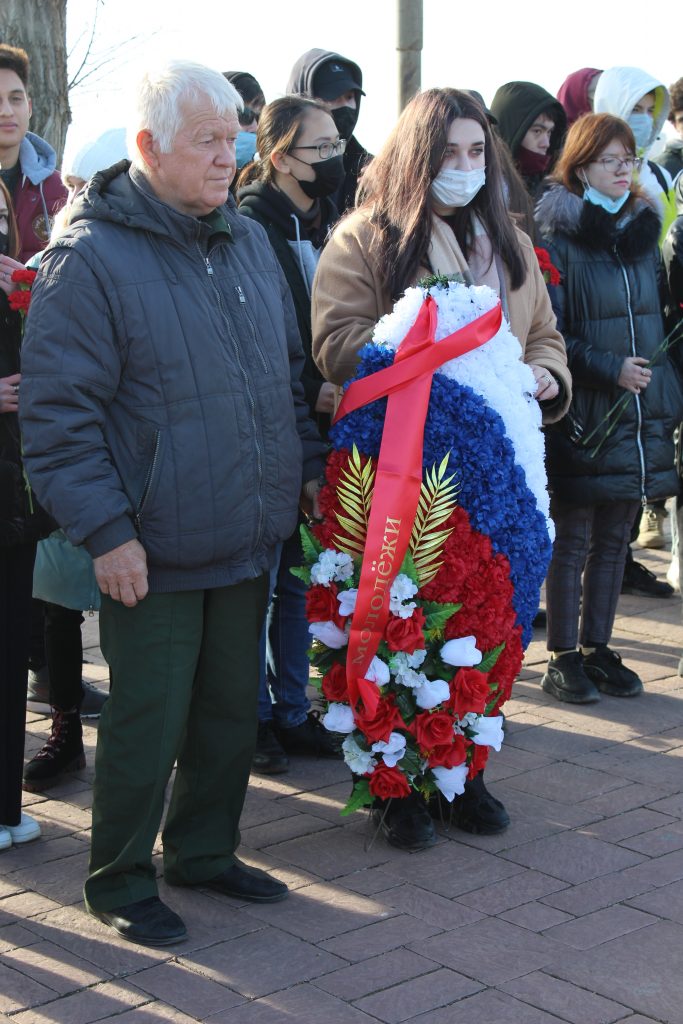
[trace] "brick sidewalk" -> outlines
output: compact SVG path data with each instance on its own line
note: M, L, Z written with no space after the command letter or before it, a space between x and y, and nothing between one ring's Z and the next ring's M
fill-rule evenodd
M531 645L514 699L507 707L509 730L503 750L490 761L486 778L510 811L514 823L502 836L477 838L460 832L443 833L434 849L410 856L371 839L364 814L342 820L338 813L350 790L343 763L295 759L287 776L252 778L243 821L241 857L287 881L293 891L287 901L271 906L248 905L213 894L161 888L162 897L187 921L190 939L170 950L146 950L126 943L82 912L81 890L88 854L92 768L97 725L85 723L89 768L52 792L52 799L26 796L26 804L43 825L43 840L0 854L0 1020L18 1024L81 1023L115 1019L120 1024L206 1020L213 1024L466 1024L585 1024L683 1022L683 680L675 673L683 644L680 599L621 599L613 644L646 683L646 695L632 702L607 698L587 708L558 704L539 689L539 675L545 663L543 636ZM85 626L89 679L106 681L97 645L96 619ZM29 714L27 753L33 753L45 739L47 719ZM663 577L667 562L662 554L643 553L643 559Z

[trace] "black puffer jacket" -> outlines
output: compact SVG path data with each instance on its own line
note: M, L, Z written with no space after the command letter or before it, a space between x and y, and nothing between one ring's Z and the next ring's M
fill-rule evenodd
M642 199L632 200L626 215L616 218L559 185L554 185L544 195L537 207L537 219L552 259L562 278L560 285L550 289L559 329L564 336L574 385L572 402L567 417L547 430L548 472L552 491L559 499L578 505L617 500L651 500L672 496L678 488L674 467L673 430L683 411L683 388L670 357L658 356L650 384L640 396L631 395L619 422L594 457L591 453L608 432L603 425L587 446L581 442L602 422L609 409L627 392L616 383L626 356L653 357L664 337L660 265L657 243L660 227L659 215Z
M55 525L39 506L34 496L29 495L22 468L20 431L16 412L0 413L0 547L32 542L48 534ZM20 361L21 324L19 314L11 311L5 293L0 290L0 379L19 373Z
M678 216L669 229L662 250L670 296L669 315L671 327L677 320L683 319L683 174L680 174L674 189Z

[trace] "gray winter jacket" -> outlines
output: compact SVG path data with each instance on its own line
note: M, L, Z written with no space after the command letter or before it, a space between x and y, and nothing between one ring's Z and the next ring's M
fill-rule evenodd
M145 178L125 161L94 177L74 210L69 230L44 254L34 288L22 355L22 428L25 460L32 487L75 544L84 544L94 558L137 536L146 549L152 593L230 585L270 569L276 545L294 531L302 480L315 479L323 467L324 448L310 419L299 379L304 360L290 293L262 227L239 216L233 205L220 208L229 233L181 213L155 198Z

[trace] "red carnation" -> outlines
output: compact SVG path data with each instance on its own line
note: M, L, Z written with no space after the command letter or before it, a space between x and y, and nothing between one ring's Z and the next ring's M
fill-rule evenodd
M337 598L337 588L333 582L328 588L321 584L313 585L306 593L306 615L309 622L321 622L334 621L339 611L339 606Z
M475 669L465 668L459 668L452 685L452 696L449 702L458 718L462 720L466 714L472 712L480 715L484 712L489 696L488 674L480 672Z
M394 798L402 798L410 795L411 787L405 775L396 767L388 767L381 762L368 778L370 791L373 796L383 800Z
M416 608L410 617L404 619L390 614L384 633L386 642L391 650L404 652L411 654L417 650L425 647L424 633L425 617L422 608Z
M427 711L417 715L414 724L414 730L419 746L425 754L430 755L437 748L449 747L455 739L453 718L446 711L432 712Z
M355 718L358 726L370 743L382 741L386 742L393 730L404 726L403 719L394 701L393 695L387 698L380 698L376 711L373 716L369 716L364 708L355 712Z
M31 300L31 292L27 290L17 290L10 293L8 297L8 301L11 309L25 314L28 310Z
M30 287L34 282L36 275L36 271L23 268L13 270L11 277L11 281L15 283L28 285Z
M335 663L325 675L322 680L322 691L327 700L331 702L348 702L349 698L346 672L344 666L339 663Z

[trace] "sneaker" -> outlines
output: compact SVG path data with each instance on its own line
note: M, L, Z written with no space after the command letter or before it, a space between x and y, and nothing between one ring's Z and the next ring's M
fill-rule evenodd
M12 838L11 834L8 829L4 826L0 826L0 851L11 848L12 844Z
M39 823L33 818L26 814L22 810L20 822L17 826L5 825L1 827L8 832L13 845L20 845L35 840L41 836L41 828Z
M675 592L679 593L681 592L680 581L680 561L678 556L673 557L666 574L666 580Z
M626 563L621 589L621 594L660 598L668 598L672 596L674 591L670 584L657 579L654 573L649 570L643 565L629 558Z
M44 746L25 766L23 776L23 790L30 792L42 792L57 784L66 773L80 770L85 767L86 762L82 738L82 725L77 711L63 712L54 710L50 737Z
M665 547L666 541L663 530L663 522L667 514L663 509L648 506L644 509L637 541L641 547L653 549L660 549Z
M319 711L310 711L302 724L287 728L276 726L276 735L285 751L289 754L295 754L307 756L337 758L341 757L340 742L338 736L330 733L323 725L320 720Z
M276 737L272 721L260 722L258 726L256 745L252 761L252 770L257 773L271 775L287 772L289 765L289 760L284 750Z
M408 851L418 851L432 846L436 841L436 831L425 800L420 794L413 792L409 796L385 801L376 799L371 813L375 823L391 846Z
M635 697L643 692L643 683L635 672L624 666L620 655L606 645L601 645L591 654L585 655L583 660L584 671L602 693L619 697Z
M550 660L541 684L544 691L550 694L558 700L564 702L580 704L594 703L600 700L600 693L591 679L585 672L583 664L584 659L579 651L570 651Z
M27 692L27 708L34 713L51 715L49 673L46 665L37 670L29 670ZM108 698L108 693L95 686L86 680L82 680L83 697L80 708L80 715L84 718L94 718L99 717L103 706Z

